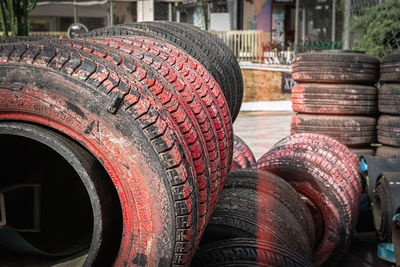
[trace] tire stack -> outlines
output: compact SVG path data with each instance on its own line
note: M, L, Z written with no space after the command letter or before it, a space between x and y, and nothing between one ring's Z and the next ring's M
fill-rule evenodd
M7 136L15 130L29 132L29 127L20 123L33 124L41 128L44 133L57 133L90 153L108 175L107 179L115 193L121 220L118 227L105 220L100 223L94 219L95 230L114 240L111 250L107 237L88 246L88 255L82 263L86 265L110 265L121 266L129 264L144 266L188 265L199 243L229 172L232 160L233 148L232 117L236 117L240 107L243 88L239 67L233 55L225 45L210 34L185 25L164 23L144 24L120 27L91 31L80 38L69 40L3 40L0 51L0 137ZM120 233L111 230L119 227Z
M379 60L374 57L358 53L346 52L329 52L307 53L297 56L292 66L292 78L298 83L293 87L292 96L292 102L293 110L298 113L292 118L291 133L318 133L330 136L350 147L356 155L374 155L374 150L369 144L376 142L377 91L375 85L379 77Z
M362 183L358 168L357 158L347 147L336 140L324 135L309 133L301 133L292 135L280 141L269 151L258 160L256 168L270 172L283 178L297 191L311 212L315 228L315 244L313 254L313 266L334 266L348 250L350 245L352 233L357 223L361 199Z
M300 266L311 266L312 250L315 242L313 220L311 214L295 190L281 178L271 173L260 170L235 170L231 172L219 199L212 217L207 227L199 249L194 258L191 266Z
M400 65L400 54L392 54L383 57L381 60L380 71L380 81L384 84L379 88L378 105L381 115L378 120L377 127L377 134L378 142L383 145L377 148L376 156L395 158L400 158L400 73L399 69Z

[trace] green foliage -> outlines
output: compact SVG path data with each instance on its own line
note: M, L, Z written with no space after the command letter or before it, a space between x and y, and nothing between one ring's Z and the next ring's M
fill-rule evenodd
M379 56L382 56L387 53L400 48L400 0L388 0L383 3L372 7L366 8L361 16L354 18L351 23L350 31L360 38L353 43L353 49L364 51L368 54Z
M29 17L29 13L35 6L38 0L0 0L0 22L3 30L4 36L8 36L8 31L12 31L11 32L13 36L27 36L29 33L30 24Z

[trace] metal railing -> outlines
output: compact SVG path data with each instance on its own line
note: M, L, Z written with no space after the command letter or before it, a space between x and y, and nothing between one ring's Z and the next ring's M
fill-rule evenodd
M244 30L242 31L232 31L216 32L212 32L223 40L230 48L239 61L263 62L264 57L264 45L269 42L270 38L270 34L266 32L259 30Z

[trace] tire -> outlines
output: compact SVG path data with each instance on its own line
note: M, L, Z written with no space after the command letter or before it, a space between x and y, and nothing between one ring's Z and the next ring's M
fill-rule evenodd
M353 226L355 227L357 223L357 216L359 213L362 191L362 180L359 169L359 164L354 164L354 160L355 156L347 149L344 148L345 146L337 141L327 136L316 134L294 134L283 139L273 146L272 150L287 150L296 151L303 150L311 155L318 156L331 164L333 168L332 173L337 172L347 183L347 185L353 190L346 190L349 195L349 199L352 207L353 217Z
M377 127L377 134L378 142L382 143L382 144L391 146L400 147L400 116L381 115L378 120Z
M396 53L384 56L381 60L380 71L380 80L384 82L391 82L396 83L400 82L400 74L399 69L400 63L399 65L400 59L400 54Z
M377 148L375 156L379 157L390 158L400 158L400 148L396 147L384 146L384 145Z
M230 188L237 188L254 190L260 193L272 196L282 204L294 215L298 222L305 232L309 241L309 247L313 248L315 243L315 233L314 224L310 213L308 209L301 200L295 190L285 181L281 178L271 173L265 171L253 169L249 169L245 170L235 170L230 173L229 178L224 187L226 191ZM221 210L225 210L223 206Z
M227 101L231 115L236 110L235 102L231 97L229 89L234 85L231 84L234 79L230 73L224 73L220 63L210 56L205 53L208 51L203 51L199 42L192 43L197 40L192 40L182 34L179 33L174 30L167 29L161 25L138 23L135 24L128 24L117 26L115 29L115 34L113 34L113 28L107 30L109 36L114 35L130 35L139 33L141 35L143 34L139 32L147 32L152 34L152 36L157 35L159 40L161 39L175 46L179 47L201 63L213 76L222 90ZM93 37L97 35L97 33L93 33ZM89 34L82 36L90 36ZM223 59L226 63L226 58ZM125 29L125 34L123 32Z
M384 84L379 90L379 94L378 107L380 112L388 114L396 115L400 115L400 84Z
M288 150L280 149L273 149L261 157L257 162L257 168L271 172L281 177L291 184L306 202L313 216L316 230L317 245L313 255L313 264L318 266L323 265L329 266L338 262L342 255L348 251L353 227L353 217L351 205L349 201L349 196L346 192L348 187L342 176L334 171L334 166L324 159L305 150L301 149Z
M121 243L118 253L115 257L114 266L120 266L129 261L137 265L173 263L182 264L190 260L196 237L199 213L197 181L189 148L179 133L179 128L168 115L152 99L136 90L129 90L130 85L111 63L101 60L92 53L64 46L55 47L48 44L17 44L2 44L0 68L1 120L21 120L49 127L74 139L96 156L110 175L118 193L123 213L122 233L126 238L121 238Z
M371 86L353 85L329 84L296 84L292 90L292 103L293 111L303 113L341 115L366 115L375 114L377 110L376 106L376 96L377 92L376 88Z
M236 238L217 242L208 244L208 245L200 248L197 252L192 262L191 266L207 267L216 266L241 266L245 267L258 266L301 267L312 266L312 264L301 256L291 251L287 248L275 244L247 238Z
M392 219L395 214L393 214L393 211L391 195L384 175L381 175L377 181L374 190L374 195L372 201L373 203L372 208L373 220L378 239L381 242L388 243L392 243Z
M314 52L312 53L306 53L298 55L293 62L292 73L292 78L297 82L301 82L306 83L310 82L331 83L359 84L375 84L379 78L379 60L374 57L356 53Z
M230 119L227 104L218 87L213 85L217 83L207 83L210 79L198 65L196 69L192 69L193 64L189 61L189 57L185 56L178 57L174 54L180 55L182 51L169 47L169 50L157 42L146 37L134 37L125 37L123 41L118 38L97 38L89 41L102 44L111 47L115 47L119 50L129 53L128 57L133 57L139 60L143 57L145 61L154 66L153 68L173 79L173 86L180 89L180 94L185 98L187 103L194 111L198 122L200 126L207 144L208 153L210 154L211 166L212 193L211 208L215 204L216 198L222 187L228 175L228 166L230 166L232 159L232 139L233 135L232 130L232 123ZM169 75L170 71L165 71L171 67L175 72L176 76ZM192 86L195 94L186 91ZM215 135L219 144L214 144ZM185 81L179 81L180 76ZM170 53L163 53L167 50ZM127 42L125 46L122 42ZM160 66L166 66L161 69ZM205 119L206 114L208 119Z
M233 75L234 79L234 87L230 91L236 103L235 105L235 109L232 113L232 120L234 121L239 113L242 102L243 96L243 80L241 70L236 57L227 45L218 37L211 33L207 31L202 30L190 24L185 23L167 22L159 22L159 21L155 23L165 23L169 25L174 29L179 29L187 35L198 40L204 47L210 50L210 55L213 54L222 58L219 62L221 65L224 61L223 58L226 58L228 62L228 66L223 66L225 72L230 70Z
M240 169L247 169L252 168L255 164L256 163L255 158L251 150L248 146L239 136L235 135L234 136L234 141L233 158L231 166L231 170Z
M375 149L373 148L368 147L364 148L360 148L352 149L351 150L356 157L359 158L363 157L364 156L374 156L375 154Z
M291 126L291 134L302 133L317 133L329 136L350 147L353 147L367 145L376 141L376 119L371 117L351 116L334 116L312 115L306 115L298 114L292 117Z

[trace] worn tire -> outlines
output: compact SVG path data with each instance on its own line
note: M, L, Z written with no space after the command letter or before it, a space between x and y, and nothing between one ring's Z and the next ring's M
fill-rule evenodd
M380 112L388 114L396 115L400 115L400 84L384 84L379 90L379 94L378 107Z
M400 56L399 52L394 54L390 54L385 56L381 59L380 70L380 80L384 82L400 83Z
M374 156L375 154L375 149L370 147L367 147L363 148L357 148L351 149L351 150L356 157L359 158L363 157L364 156Z
M377 110L376 104L377 92L376 88L371 86L332 84L311 84L298 84L293 87L292 92L292 107L295 112L318 114L345 115L368 115L375 114Z
M232 97L235 102L235 110L232 111L232 120L234 121L239 113L242 102L243 96L243 80L241 70L236 57L230 49L220 38L213 34L207 31L202 30L190 24L185 23L167 22L166 21L162 22L158 21L153 23L169 24L173 29L178 29L182 31L186 35L198 40L198 43L203 44L204 49L210 50L209 54L211 57L216 56L216 60L218 60L222 65L224 62L226 57L228 66L222 66L225 72L231 72L234 79L233 82L233 86L230 90ZM213 57L212 60L215 60Z
M287 150L283 149L273 149L262 156L257 162L257 168L271 172L281 177L291 184L296 190L305 200L308 205L313 216L317 235L317 247L314 252L313 259L313 264L318 266L323 264L329 266L338 262L342 255L348 251L351 239L353 214L349 197L346 193L348 186L342 177L335 171L335 167L323 158L317 155L311 154L307 151L302 149Z
M313 248L315 243L315 235L314 224L310 213L308 209L301 200L295 190L285 181L281 178L271 173L265 171L254 169L249 169L245 170L235 170L230 173L228 180L224 187L226 191L229 188L235 188L250 189L259 192L260 194L264 194L272 196L282 204L294 215L298 222L305 232L309 241L309 247Z
M379 242L390 243L392 242L392 219L394 215L392 211L393 210L392 205L391 195L384 176L381 176L377 181L375 185L373 198L372 201L373 203L372 208L373 220L375 229Z
M400 147L400 116L382 115L381 115L378 120L377 127L377 138L380 143L391 146Z
M383 146L379 146L376 151L375 156L387 158L400 158L400 148L398 147L393 147L387 146L381 145Z
M315 52L311 53L306 53L298 55L295 59L292 66L292 78L297 82L310 83L334 83L357 84L375 84L379 78L379 61L376 57L355 53L321 52Z
M123 237L114 263L117 267L127 262L139 265L150 264L183 264L191 259L199 214L197 181L189 148L179 133L179 128L162 108L144 93L133 89L129 81L118 71L118 67L97 57L93 53L64 46L54 46L43 43L41 45L16 43L1 45L0 58L0 81L1 87L0 120L21 120L44 125L71 137L81 144L97 157L109 174L117 190L123 212Z
M349 195L349 202L351 203L353 215L353 226L355 227L357 223L357 216L359 212L362 192L362 180L358 165L354 164L355 157L350 150L336 140L332 138L318 134L306 134L297 134L286 137L273 146L272 150L288 150L297 151L302 150L307 151L310 155L319 156L332 165L333 169L332 173L337 172L347 183L351 190L346 190Z
M298 114L292 117L291 126L291 134L300 133L317 133L329 136L350 147L368 145L376 141L376 119L371 117L351 116L336 116L314 115L308 115Z
M295 253L286 247L280 246L274 243L263 242L263 241L250 238L235 238L213 243L212 243L200 248L197 252L192 262L191 266L195 267L230 266L244 267L261 266L294 267L310 267L312 266L311 262L307 260L301 255Z
M231 170L240 169L245 169L252 168L255 164L256 163L255 158L251 150L248 146L239 136L235 135L234 136L234 142L233 157L231 166Z

